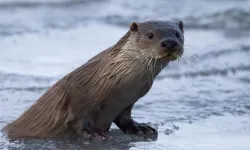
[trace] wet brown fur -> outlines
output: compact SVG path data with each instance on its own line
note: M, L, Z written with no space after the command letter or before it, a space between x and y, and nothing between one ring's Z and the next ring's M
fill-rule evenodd
M125 38L129 35L129 31L113 49L108 49L102 52L88 62L66 76L60 80L54 85L49 89L46 92L41 98L17 119L3 128L3 131L7 132L9 136L48 137L63 136L75 132L66 125L73 121L77 118L81 118L90 113L88 109L89 107L93 112L93 106L101 100L106 99L110 96L111 90L115 92L114 85L120 79L111 79L112 75L119 73L118 70L122 66L118 67L121 62L113 63L109 63L111 59L114 59L123 43ZM117 66L112 70L107 68L112 66ZM127 68L123 66L124 72L123 74L125 74ZM104 84L107 86L100 86Z
M136 49L130 51L126 51L126 48L130 49L133 45L130 47L123 46L128 42L130 42L130 38L131 34L135 34L131 31L128 31L115 45L103 51L91 59L86 63L70 73L57 82L40 97L38 101L34 104L18 118L4 127L3 131L7 133L9 137L63 137L76 134L82 130L83 118L91 118L95 113L99 111L102 104L110 99L114 99L119 95L126 94L123 92L125 88L133 97L133 90L130 91L130 87L133 86L139 90L142 85L144 90L135 91L133 101L135 101L146 94L151 87L154 79L160 70L169 62L157 64L162 66L157 68L153 67L158 63L156 60L150 59L134 57L136 54ZM129 102L123 105L125 107L129 106ZM134 38L136 41L138 38Z

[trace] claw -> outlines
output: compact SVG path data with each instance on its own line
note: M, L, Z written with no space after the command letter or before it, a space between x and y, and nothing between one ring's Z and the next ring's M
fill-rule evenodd
M102 140L111 138L111 136L110 136L107 134L106 134L97 128L95 127L94 123L90 122L88 122L86 121L84 125L84 137L85 139L93 141L94 139L94 141L97 140Z
M150 136L154 137L156 136L157 138L158 133L156 129L147 124L143 123L138 123L133 120L129 123L125 125L127 126L124 126L122 130L126 133L124 134L135 134L141 136Z
M95 133L91 133L89 139L90 140L92 141L101 140L109 139L110 137L110 136L102 132L98 133L94 132Z

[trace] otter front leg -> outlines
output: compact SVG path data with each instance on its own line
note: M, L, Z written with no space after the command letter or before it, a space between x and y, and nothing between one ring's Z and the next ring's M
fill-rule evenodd
M115 118L114 123L126 134L132 134L139 135L150 136L154 138L157 138L158 134L157 130L149 125L144 123L138 123L134 120L131 117L131 112L133 105L130 105L124 110Z

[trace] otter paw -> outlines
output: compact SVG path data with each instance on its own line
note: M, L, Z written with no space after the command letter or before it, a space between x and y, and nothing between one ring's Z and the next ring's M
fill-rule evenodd
M100 140L110 139L112 137L107 134L106 133L108 132L104 132L100 130L97 128L96 127L93 122L88 122L86 121L84 128L83 136L85 139L93 141Z
M150 136L157 136L158 134L157 130L149 125L145 123L141 123L133 122L132 123L128 125L124 131L127 134L145 135Z
M110 136L109 135L104 133L105 132L94 132L90 133L86 131L85 131L83 135L84 138L91 141L97 141L102 140L109 139L112 137Z

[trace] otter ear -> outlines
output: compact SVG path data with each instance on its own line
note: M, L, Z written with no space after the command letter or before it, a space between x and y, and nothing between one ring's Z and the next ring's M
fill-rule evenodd
M182 21L180 21L179 24L178 24L181 31L184 32L184 26Z
M137 22L133 22L132 24L131 22L130 29L132 31L138 31L138 23Z

